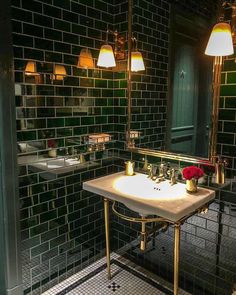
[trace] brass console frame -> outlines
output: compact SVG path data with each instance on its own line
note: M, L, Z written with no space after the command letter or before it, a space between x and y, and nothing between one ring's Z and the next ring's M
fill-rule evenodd
M201 207L190 214L175 222L172 221L165 218L159 217L150 218L144 217L138 218L132 217L122 214L115 208L116 203L117 202L113 201L112 208L113 212L119 217L125 220L130 222L141 223L142 228L141 231L141 249L144 248L145 250L146 236L146 231L145 227L146 223L157 222L163 222L163 230L170 224L174 226L174 288L173 286L174 291L174 295L178 295L179 285L179 266L180 242L181 226L188 218L197 213L207 213L210 202ZM105 224L106 246L106 252L107 270L107 274L109 281L111 278L110 255L110 249L109 226L109 204L110 200L104 197L104 210ZM151 232L155 232L155 229L152 229Z

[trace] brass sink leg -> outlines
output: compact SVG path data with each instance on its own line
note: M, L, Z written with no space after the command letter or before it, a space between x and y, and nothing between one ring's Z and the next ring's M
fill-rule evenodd
M179 271L179 256L180 238L180 225L181 224L177 223L174 225L175 229L175 233L174 250L174 295L178 295L178 289Z
M108 280L112 279L111 278L110 261L110 247L109 230L109 200L105 198L104 199L104 211L105 223L105 227L106 245L106 252L107 268L107 272Z
M145 222L141 222L141 237L140 250L144 251L146 248L146 225L145 227L146 223Z

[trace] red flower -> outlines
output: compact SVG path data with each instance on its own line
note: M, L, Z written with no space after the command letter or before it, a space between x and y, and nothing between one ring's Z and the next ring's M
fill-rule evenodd
M49 139L47 143L48 143L48 148L56 148L57 147L57 143L56 140L52 139Z
M195 166L188 166L190 167L185 167L182 172L183 176L186 180L189 180L193 178L198 179L204 175L204 173L202 169Z

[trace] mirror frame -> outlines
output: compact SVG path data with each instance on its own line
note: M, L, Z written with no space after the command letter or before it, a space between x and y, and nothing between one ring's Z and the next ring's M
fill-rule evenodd
M132 0L128 0L128 68L127 91L128 104L127 113L127 132L126 137L127 149L132 152L140 154L163 158L200 164L212 165L215 164L217 157L217 137L218 125L219 107L219 103L221 76L221 72L223 60L223 57L213 57L213 72L212 83L211 116L209 132L208 149L208 158L206 158L184 154L145 148L135 147L134 142L130 137L131 115L132 99L131 95L132 91L132 74L130 65L131 53L132 19L132 8L133 2Z

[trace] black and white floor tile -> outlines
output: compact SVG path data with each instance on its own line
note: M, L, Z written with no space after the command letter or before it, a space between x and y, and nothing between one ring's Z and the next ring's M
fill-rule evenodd
M105 257L96 262L68 279L45 292L41 295L112 295L110 294L119 295L172 295L173 293L169 284L164 284L162 279L153 279L153 276L146 271L139 267L138 267L128 260L112 252L111 257L111 270L112 276L111 280L107 280L106 261ZM180 289L180 295L189 295L189 294Z

